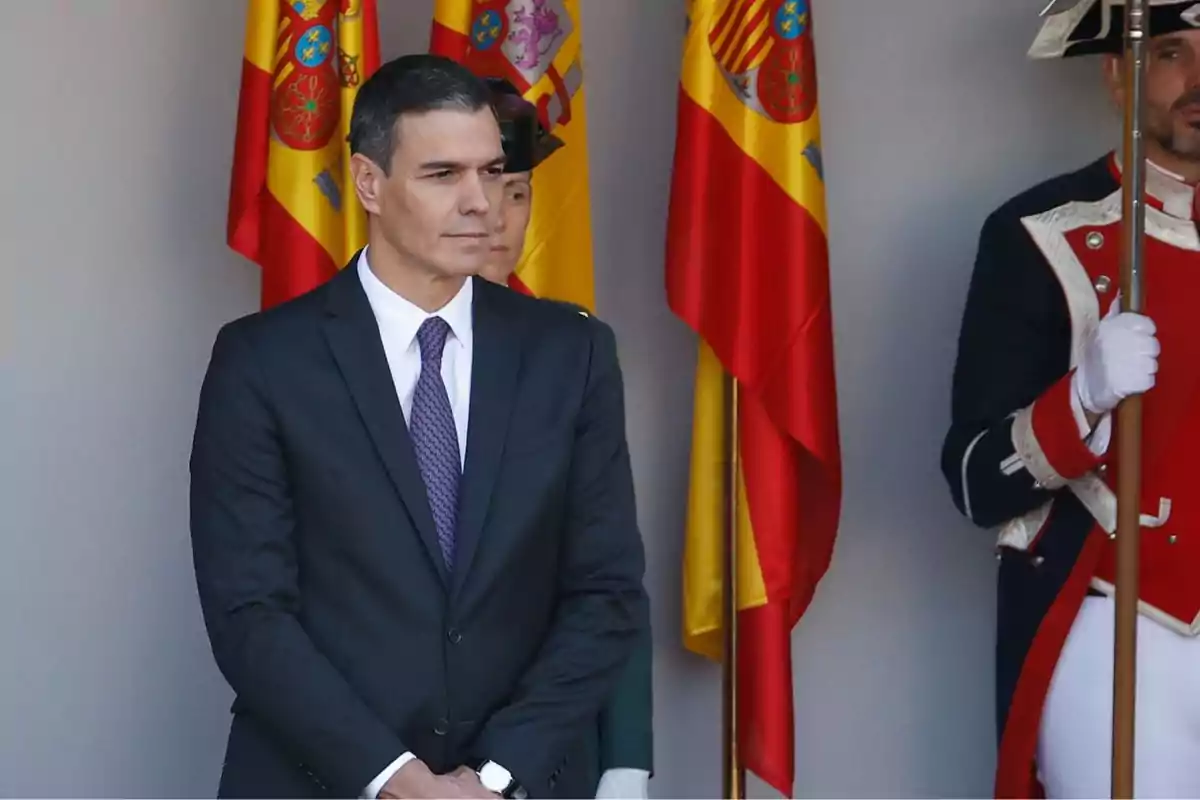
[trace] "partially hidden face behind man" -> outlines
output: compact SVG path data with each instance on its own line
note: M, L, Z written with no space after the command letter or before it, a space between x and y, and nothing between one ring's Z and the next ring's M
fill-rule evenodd
M351 128L351 166L355 189L376 230L373 242L381 240L405 266L437 278L476 275L490 258L490 240L502 207L504 154L496 119L484 90L472 91L470 86L448 100L427 71L414 77L400 75L397 80L423 80L431 85L392 94L406 99L407 107L396 108L396 103L372 103L360 98ZM422 99L423 89L428 88L429 100ZM378 85L382 91L390 88L386 82Z
M496 283L506 284L520 262L532 213L532 174L535 167L564 145L562 140L550 133L539 118L537 106L525 99L511 82L500 78L490 78L488 82L493 107L499 124L506 161L505 166L503 202L493 230L494 235L491 246L491 257L481 276Z
M503 175L503 199L494 229L489 260L480 276L497 283L505 284L521 258L532 209L531 171L514 172Z

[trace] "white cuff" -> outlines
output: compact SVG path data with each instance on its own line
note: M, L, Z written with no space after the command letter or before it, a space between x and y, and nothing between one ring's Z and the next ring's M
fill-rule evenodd
M604 771L598 786L596 796L597 800L645 800L648 796L648 783L650 775L646 770L628 768L615 768Z
M1107 413L1102 416L1094 429L1088 423L1086 414L1073 382L1070 397L1070 405L1081 437L1087 444L1090 451L1097 456L1104 455L1110 443L1112 423L1111 414Z
M1091 437L1087 442L1089 449L1095 456L1100 456L1105 454L1110 443L1112 426L1112 419L1111 414L1105 414L1099 421Z
M410 761L416 758L412 752L405 752L381 772L366 788L361 796L365 800L375 800L387 782L396 772Z

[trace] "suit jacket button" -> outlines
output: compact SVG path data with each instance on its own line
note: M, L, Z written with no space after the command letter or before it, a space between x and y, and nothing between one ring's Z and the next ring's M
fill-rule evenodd
M462 636L460 632L456 629L451 628L447 633L447 636L450 642L454 644L458 644L462 640Z
M443 736L447 734L449 730L449 721L443 718L438 720L433 730L434 733L439 736Z

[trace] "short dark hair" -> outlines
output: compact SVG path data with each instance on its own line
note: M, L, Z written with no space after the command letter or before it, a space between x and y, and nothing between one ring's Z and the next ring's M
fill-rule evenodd
M430 54L412 54L399 57L380 66L359 88L351 116L348 139L350 154L361 153L388 173L395 148L397 123L404 114L418 114L435 110L452 109L473 112L490 107L490 94L487 84L464 66L449 58Z

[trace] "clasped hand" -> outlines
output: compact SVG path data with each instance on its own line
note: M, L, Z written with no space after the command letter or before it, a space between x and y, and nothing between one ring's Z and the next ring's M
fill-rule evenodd
M379 797L400 800L457 800L461 798L485 800L492 800L500 796L483 787L476 772L464 766L444 775L435 774L421 760L415 759L406 764L389 779L380 792Z

